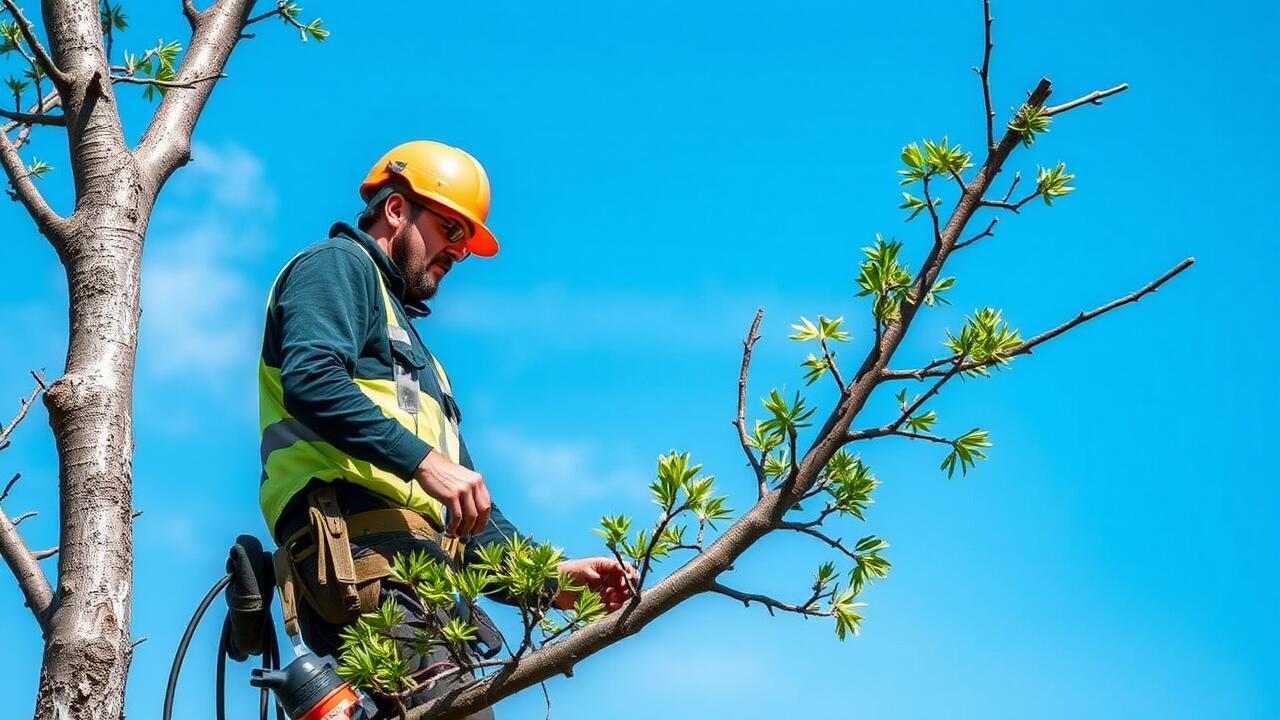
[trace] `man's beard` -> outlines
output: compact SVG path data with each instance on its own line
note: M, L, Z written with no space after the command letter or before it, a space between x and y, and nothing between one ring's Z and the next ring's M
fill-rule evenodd
M413 248L414 243L408 237L409 224L406 223L396 230L391 237L391 256L405 283L405 295L408 300L416 302L428 300L434 296L438 288L438 282L428 271L429 261L414 255ZM422 264L415 268L418 263Z

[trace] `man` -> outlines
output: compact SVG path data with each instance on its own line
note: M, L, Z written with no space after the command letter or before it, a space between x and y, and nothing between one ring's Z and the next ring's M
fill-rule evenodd
M386 560L395 553L424 548L443 560L467 564L479 547L517 532L493 502L483 476L476 471L458 428L462 416L441 363L429 352L411 321L428 315L426 304L455 265L471 255L494 256L499 246L485 223L490 201L489 182L481 165L463 150L427 140L399 145L379 159L359 188L365 206L356 227L340 222L332 226L328 239L306 248L281 270L269 297L259 373L263 471L260 498L266 522L287 557L297 592L297 615L304 641L318 654L337 654L340 628L389 598L401 606L410 624L426 622L412 592L389 581ZM634 569L611 558L595 557L562 561L558 570L601 594L610 611L625 603ZM496 652L500 637L483 616L470 618L480 626L485 655ZM558 608L572 607L577 593L559 590L554 599ZM416 705L449 689L443 683L410 699ZM448 659L435 656L412 658L413 668ZM474 718L493 717L488 709Z

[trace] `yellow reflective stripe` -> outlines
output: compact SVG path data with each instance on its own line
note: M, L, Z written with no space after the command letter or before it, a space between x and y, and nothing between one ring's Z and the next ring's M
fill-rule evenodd
M356 245L370 260L374 265L374 273L379 286L383 301L384 314L386 317L386 323L389 328L393 327L401 330L404 335L404 339L407 343L407 334L400 325L394 311L390 295L381 272L378 268L376 262L368 251L363 245L356 243Z
M460 444L458 428L448 420L440 403L426 392L419 392L420 411L417 415L415 428L415 416L400 409L397 399L395 383L391 380L376 380L357 378L353 382L388 416L396 419L435 449L443 453L453 462L460 463Z

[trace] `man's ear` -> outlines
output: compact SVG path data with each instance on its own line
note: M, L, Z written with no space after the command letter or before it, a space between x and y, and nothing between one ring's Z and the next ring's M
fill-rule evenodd
M383 207L383 212L384 218L393 231L397 230L409 220L409 213L410 205L400 193L391 193L384 202Z

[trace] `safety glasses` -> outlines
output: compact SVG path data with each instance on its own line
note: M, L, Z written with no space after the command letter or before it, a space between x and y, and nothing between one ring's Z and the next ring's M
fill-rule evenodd
M469 234L468 229L465 223L457 219L446 216L427 205L422 203L412 203L440 219L444 222L445 234L450 246L466 240Z

